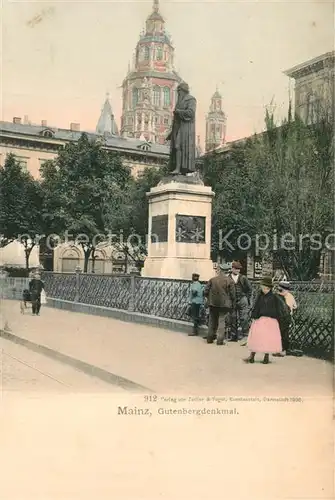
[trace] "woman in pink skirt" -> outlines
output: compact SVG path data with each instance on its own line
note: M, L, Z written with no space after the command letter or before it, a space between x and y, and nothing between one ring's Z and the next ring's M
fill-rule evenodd
M280 327L286 323L289 313L282 299L277 295L272 292L273 285L271 277L264 277L260 284L261 288L261 292L256 301L251 316L253 320L249 333L248 340L248 347L251 352L249 357L245 361L249 363L254 363L256 353L264 353L263 364L269 364L269 354L280 353L282 350L281 331Z

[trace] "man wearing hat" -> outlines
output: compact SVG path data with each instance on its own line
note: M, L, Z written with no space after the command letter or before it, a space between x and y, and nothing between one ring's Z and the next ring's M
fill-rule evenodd
M189 306L190 304L190 314L192 318L193 322L193 332L188 334L190 336L197 336L199 332L200 320L200 311L204 301L203 292L203 285L199 281L200 275L197 273L192 273L192 283L190 289Z
M249 312L251 299L252 289L251 285L247 277L241 274L242 264L238 261L232 261L232 269L228 276L233 283L235 288L236 300L235 307L231 315L231 341L238 341L238 323L240 324L242 332L242 336L245 337L248 335L249 325Z
M178 96L173 118L172 129L165 140L170 140L170 166L171 174L175 175L179 174L184 175L195 171L195 160L196 142L195 125L196 103L196 99L189 94L189 87L187 83L181 82L177 88L177 94Z
M41 306L41 293L44 288L45 288L39 272L37 271L34 276L32 280L29 283L29 290L31 298L32 306L32 314L35 315L39 315Z
M220 266L220 267L220 273L215 277L211 278L205 288L204 292L209 308L209 323L208 328L207 343L212 344L217 334L217 345L225 345L226 329L226 323L232 310L235 306L235 289L233 283L225 274L225 265Z

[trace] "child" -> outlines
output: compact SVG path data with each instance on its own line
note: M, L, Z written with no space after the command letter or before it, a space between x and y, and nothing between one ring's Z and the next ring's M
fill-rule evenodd
M272 292L273 284L271 277L264 277L261 282L261 292L257 299L251 314L253 320L248 337L248 347L251 352L250 356L245 360L248 363L254 363L256 353L264 353L263 364L269 364L269 353L279 353L282 351L281 328L285 327L289 317L289 311L284 302L280 297Z
M203 294L203 287L199 280L200 276L196 273L192 273L192 282L190 290L190 299L189 297L190 312L193 322L193 332L188 334L190 336L197 336L199 332L200 320L200 311L204 301Z

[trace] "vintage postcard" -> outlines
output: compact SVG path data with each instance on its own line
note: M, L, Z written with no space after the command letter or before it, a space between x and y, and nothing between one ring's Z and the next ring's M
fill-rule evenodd
M334 498L333 390L335 261L334 252L334 5L333 1L238 0L2 0L1 9L0 234L0 414L1 500L327 500Z

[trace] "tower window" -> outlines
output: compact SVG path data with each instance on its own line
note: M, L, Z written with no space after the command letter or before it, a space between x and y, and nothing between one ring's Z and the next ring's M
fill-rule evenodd
M153 102L154 106L160 106L161 98L161 92L160 87L155 86L157 87L154 88L153 97Z
M156 50L156 59L158 60L162 60L163 58L163 51L161 46L158 46Z
M133 106L134 108L137 104L138 102L138 90L137 88L133 88L132 95L132 100Z
M164 87L164 106L170 106L170 89L168 87Z
M145 46L144 51L144 58L145 60L149 60L150 58L150 50L148 46Z

